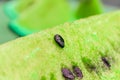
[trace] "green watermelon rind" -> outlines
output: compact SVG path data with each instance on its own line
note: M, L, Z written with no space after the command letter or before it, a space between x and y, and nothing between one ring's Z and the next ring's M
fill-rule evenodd
M9 28L20 36L25 36L30 34L33 33L33 32L22 27L18 24L14 22L12 22L9 24Z

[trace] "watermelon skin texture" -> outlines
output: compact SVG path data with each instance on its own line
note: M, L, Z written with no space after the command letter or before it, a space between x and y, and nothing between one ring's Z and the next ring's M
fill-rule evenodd
M112 79L119 80L120 78L120 58L119 60L120 52L120 22L119 24L120 18L120 11L116 11L116 12L95 16L84 19L79 20L72 23L66 23L62 25L57 26L53 28L42 31L28 36L24 37L18 39L7 43L0 46L0 65L1 63L0 70L0 80L64 80L64 78L62 75L61 68L69 68L72 72L72 66L78 66L81 70L83 74L83 80L114 80ZM64 48L62 48L55 42L54 37L55 33L61 35L64 40L65 44ZM112 67L109 68L105 65L101 59L101 57L106 57ZM95 66L94 71L92 68L91 70L91 65Z

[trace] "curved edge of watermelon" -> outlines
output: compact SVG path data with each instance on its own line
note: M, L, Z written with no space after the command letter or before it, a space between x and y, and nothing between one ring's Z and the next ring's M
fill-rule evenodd
M4 13L11 19L15 19L18 15L17 11L15 9L15 5L16 1L11 1L7 3L3 6Z
M33 32L28 30L24 28L14 21L13 21L8 24L10 25L8 25L11 30L20 36L25 36L33 33Z

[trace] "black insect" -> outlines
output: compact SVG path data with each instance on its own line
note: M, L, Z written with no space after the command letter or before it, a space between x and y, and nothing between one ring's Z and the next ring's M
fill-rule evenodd
M54 39L59 46L63 48L64 48L65 45L64 40L59 34L56 34L54 37Z
M77 77L81 79L83 78L83 74L79 67L75 66L73 66L73 71L76 76Z
M62 73L63 75L66 80L74 80L75 78L75 77L72 72L68 69L67 68L63 68L62 71Z
M102 57L102 60L105 65L109 68L111 67L110 63L108 61L105 57Z

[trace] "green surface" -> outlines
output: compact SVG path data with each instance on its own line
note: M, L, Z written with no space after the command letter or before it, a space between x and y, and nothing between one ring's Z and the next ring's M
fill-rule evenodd
M35 32L37 32L45 29L50 28L57 25L62 24L65 22L73 21L76 20L76 16L74 15L75 11L71 11L70 9L71 9L69 5L68 6L68 1L63 0L59 1L55 0L48 1L50 0L40 1L36 1L31 0L27 1L21 1L17 4L17 8L14 10L18 10L17 12L21 13L19 17L14 21L11 22L10 27L13 31L15 31L18 35L23 36L34 33ZM79 9L76 14L77 14L77 18L79 19L85 17L102 13L102 11L101 4L99 0L94 0L90 1L86 0L87 1L81 1L80 3L80 7L77 9Z
M76 15L78 19L88 17L94 15L100 14L104 12L102 2L101 4L101 0L81 0L79 7L77 11Z
M17 38L18 36L8 28L9 19L7 15L3 12L3 10L2 6L3 6L6 4L1 1L0 4L0 44L2 44L9 41ZM107 13L109 11L116 10L116 7L106 6L107 10L106 8ZM77 3L73 4L73 6L77 5L75 4ZM119 9L118 7L117 9ZM74 2L73 1L73 3L74 3Z
M9 19L8 20L7 15L6 17L3 11L3 4L5 3L0 2L0 44L1 44L14 39L18 37L16 34L11 31L8 27Z
M24 11L29 8L31 8L31 6L35 4L36 2L37 4L37 0L25 0L27 1L23 0L18 0L20 1L16 1L18 2L15 8L15 10L19 13L23 12Z
M28 2L22 3L19 4L24 4L25 6L18 5L19 7L18 11L19 10L22 9L23 11L17 19L13 21L11 21L10 28L19 35L22 36L23 36L34 33L35 32L37 32L45 29L50 28L57 25L61 24L65 22L74 21L76 18L74 15L75 15L75 9L72 10L74 11L70 11L68 4L63 0L64 1L58 1L53 0L49 2L48 0L44 1L37 1L37 0L35 1L31 3L33 0L30 0ZM77 13L76 14L77 18L79 18L87 17L91 15L94 15L99 14L103 12L102 5L99 0L94 0L90 1L86 0L84 3L84 1L80 3L80 5L78 9L79 9ZM74 1L72 2L70 3L72 3L71 7L77 7L74 5L79 5L73 2L76 2ZM32 4L31 5L27 5L29 2L30 1L30 3ZM9 11L8 9L9 12L8 13L13 11ZM26 8L25 10L23 9ZM22 0L21 2L23 2ZM49 5L50 4L52 5ZM73 5L75 6L72 6Z
M5 13L10 19L14 19L18 16L18 12L15 8L17 3L17 1L10 1L6 3L5 4L3 8Z
M7 16L11 19L16 19L21 13L25 11L29 8L34 4L34 0L25 0L27 1L21 0L17 1L13 0L12 1L8 1L4 6L4 11Z
M45 29L50 28L57 25L62 24L66 22L72 21L74 20L72 14L72 10L71 12L70 6L67 1L63 0L54 0L48 1L50 0L47 0L43 1L38 1L38 3L35 3L33 6L22 13L21 14L17 19L12 22L11 23L13 27L11 28L14 30L18 33L20 33L19 35L23 34L27 35L31 33L37 32Z
M119 80L120 78L120 57L119 59L120 53L120 22L120 11L112 13L101 15L79 20L72 23L66 23L66 24L55 27L54 28L39 32L40 33L33 34L29 36L18 39L0 46L0 65L1 63L0 70L0 80L45 80L46 77L46 80L64 80L63 76L62 78L61 68L69 68L72 72L72 66L79 66L79 67L82 71L84 76L82 80ZM64 39L65 43L65 47L61 48L54 40L54 35L56 34L60 34ZM101 57L106 57L111 67L109 68L102 62ZM92 65L96 67L97 68L92 69L90 65Z

